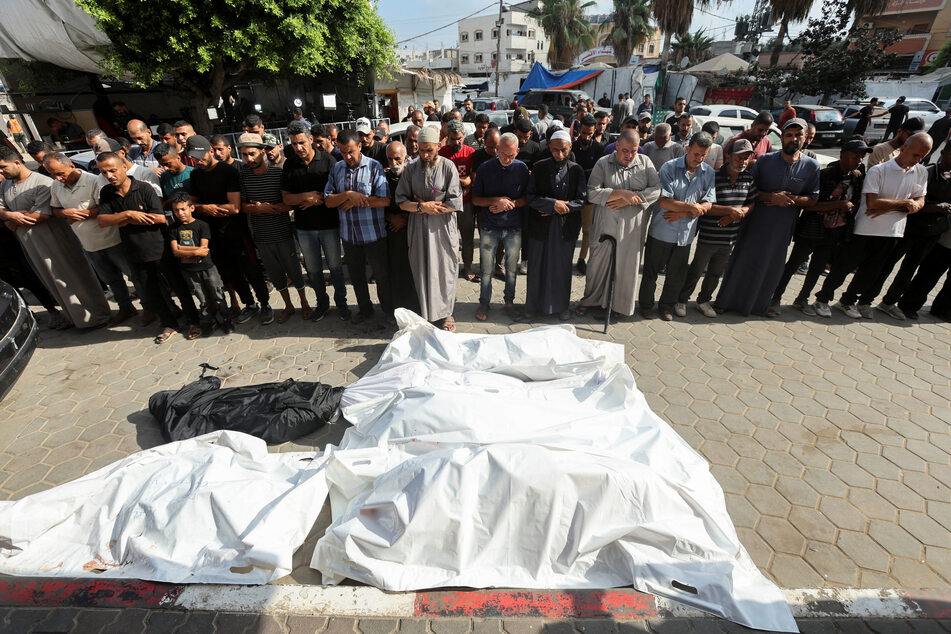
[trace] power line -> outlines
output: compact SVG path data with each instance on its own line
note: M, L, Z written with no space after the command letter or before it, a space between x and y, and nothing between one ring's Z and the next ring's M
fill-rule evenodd
M480 9L468 15L435 29L410 38L404 39L397 42L396 44L399 44L415 40L450 27L465 19L472 17L496 5L495 1Z

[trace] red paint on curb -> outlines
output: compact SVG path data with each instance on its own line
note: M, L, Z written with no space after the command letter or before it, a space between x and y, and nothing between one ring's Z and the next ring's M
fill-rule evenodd
M535 591L491 591L467 591L421 592L417 594L415 602L415 617L483 617L488 618L511 617L566 618L614 618L633 619L652 618L659 615L653 595L641 593L634 590L588 590L551 592Z
M911 603L911 608L917 613L919 617L933 619L947 619L951 618L951 595L937 591L921 590L905 591L905 603Z
M6 606L19 605L57 607L61 606L78 607L117 607L121 608L136 607L164 607L172 605L185 587L181 585L165 584L134 580L100 580L78 579L61 580L41 579L0 579L0 605Z

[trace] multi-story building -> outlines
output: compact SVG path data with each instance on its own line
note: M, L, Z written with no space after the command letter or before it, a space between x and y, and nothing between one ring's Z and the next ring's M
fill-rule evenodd
M494 77L497 71L505 75L513 73L526 73L530 71L535 61L546 62L550 43L541 26L526 13L531 7L531 2L507 6L500 18L498 13L461 20L458 25L458 38L459 72L470 77ZM497 60L497 52L502 58Z
M458 49L454 48L418 49L401 48L396 50L396 55L402 66L413 68L428 68L458 71L459 62Z
M932 62L940 49L951 36L951 7L948 0L890 0L881 15L864 17L859 20L860 26L870 29L897 28L903 35L903 39L886 50L898 56L891 70L909 70L915 63L923 65Z

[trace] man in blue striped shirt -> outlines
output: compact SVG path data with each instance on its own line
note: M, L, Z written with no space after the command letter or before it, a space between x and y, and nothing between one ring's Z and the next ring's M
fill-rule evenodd
M372 316L374 311L366 276L366 265L369 261L377 286L377 292L385 322L390 325L395 324L387 263L385 209L389 204L389 191L383 167L379 162L362 154L360 139L354 130L345 130L338 135L337 144L343 158L333 166L324 193L326 207L337 207L340 221L340 231L347 267L359 308L350 321L356 326Z

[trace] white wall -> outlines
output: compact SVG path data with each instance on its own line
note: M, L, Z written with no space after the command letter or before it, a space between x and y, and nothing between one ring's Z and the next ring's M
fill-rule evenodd
M546 63L550 43L541 27L523 11L509 11L502 14L505 22L501 28L501 60L499 60L499 69L503 74L514 72L529 72L535 60ZM465 75L494 75L496 71L492 63L492 57L496 52L499 41L491 36L499 14L492 14L465 19L459 22L458 28L459 38L459 72ZM482 31L482 40L476 41L475 36L476 31ZM482 61L476 61L476 56L482 54ZM534 38L527 36L533 31ZM526 35L516 35L520 31ZM523 59L516 59L520 54Z

